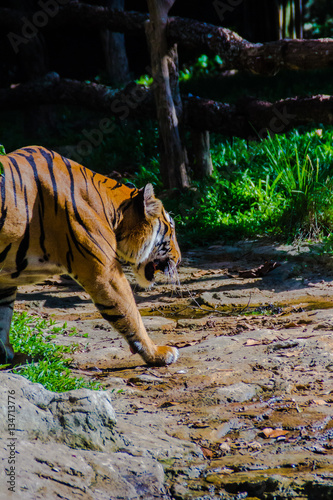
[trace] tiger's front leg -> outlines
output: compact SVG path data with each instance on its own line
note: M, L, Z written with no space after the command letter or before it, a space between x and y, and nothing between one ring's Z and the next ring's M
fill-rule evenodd
M161 366L167 365L176 361L178 357L178 351L175 347L161 346L157 346L149 337L147 333L140 314L135 302L133 294L129 284L118 263L116 273L113 273L112 279L106 283L102 284L101 277L95 281L93 290L89 285L84 287L90 295L103 318L115 327L127 341L133 353L139 353L146 363L150 365Z

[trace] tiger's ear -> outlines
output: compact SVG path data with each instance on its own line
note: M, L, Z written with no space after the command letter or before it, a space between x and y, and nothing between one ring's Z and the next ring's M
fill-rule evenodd
M144 188L140 189L139 193L138 198L140 198L141 208L144 214L148 219L157 217L161 213L161 209L162 205L161 201L155 198L153 186L149 182Z

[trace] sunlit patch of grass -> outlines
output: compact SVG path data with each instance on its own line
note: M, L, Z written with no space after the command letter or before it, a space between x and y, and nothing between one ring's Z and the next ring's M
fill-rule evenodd
M78 344L73 344L69 346L58 345L53 342L57 334L65 333L66 325L61 326L55 325L54 321L49 321L34 316L30 316L25 312L21 313L14 313L10 334L10 339L15 351L21 352L29 355L34 361L23 366L14 368L13 372L21 375L33 382L42 384L46 389L56 392L61 392L80 388L101 389L100 383L93 381L87 381L80 377L79 378L72 376L69 366L72 360L67 356L73 354L78 348Z
M250 142L240 139L228 140L218 136L212 136L211 149L214 171L212 178L194 182L191 190L170 200L165 200L167 207L172 211L177 222L179 236L183 245L188 245L220 240L235 240L247 237L268 236L289 241L301 238L319 240L326 237L328 245L332 239L327 237L333 232L333 130L328 127L303 132L293 131L286 135L271 137L259 142Z

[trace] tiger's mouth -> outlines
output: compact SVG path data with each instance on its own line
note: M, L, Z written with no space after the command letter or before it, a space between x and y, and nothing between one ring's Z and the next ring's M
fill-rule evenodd
M154 280L155 274L159 271L164 272L162 273L168 274L169 270L169 260L167 259L163 261L155 260L147 263L145 267L144 273L147 280L148 281L153 282Z

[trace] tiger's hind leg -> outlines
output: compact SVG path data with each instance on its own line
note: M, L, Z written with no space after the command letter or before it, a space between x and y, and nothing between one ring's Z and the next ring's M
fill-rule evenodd
M27 361L28 356L22 353L15 353L9 339L9 333L13 312L17 289L16 287L10 287L12 288L0 289L0 364L9 364L14 365L21 364Z

